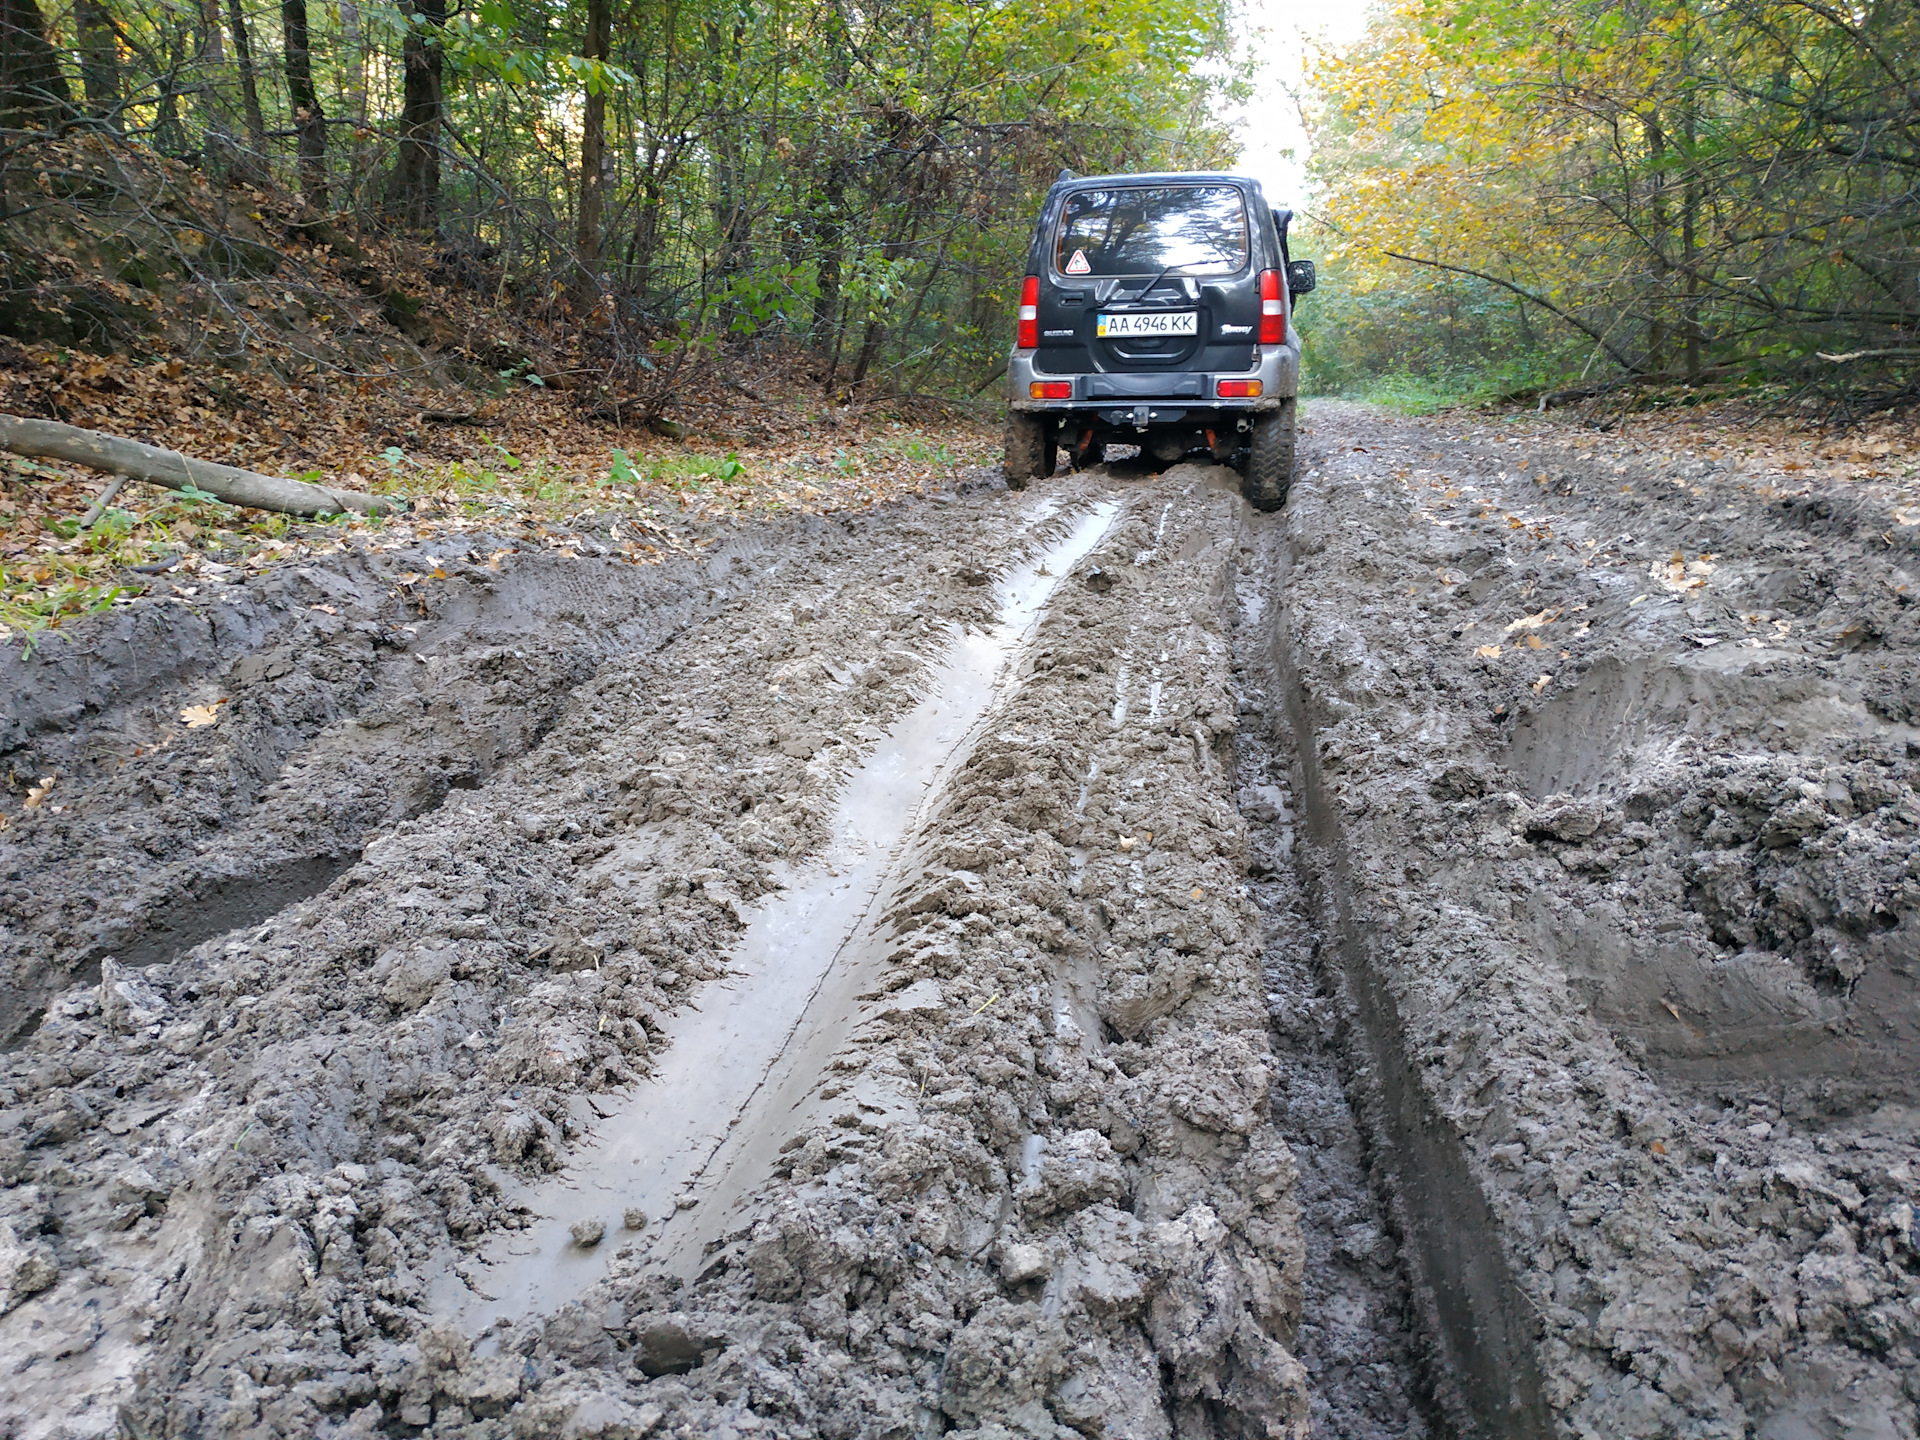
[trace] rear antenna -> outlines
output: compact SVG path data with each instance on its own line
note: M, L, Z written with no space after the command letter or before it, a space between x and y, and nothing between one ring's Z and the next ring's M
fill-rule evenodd
M1073 172L1068 168L1062 168L1057 178L1056 183L1060 183L1072 180L1076 178Z

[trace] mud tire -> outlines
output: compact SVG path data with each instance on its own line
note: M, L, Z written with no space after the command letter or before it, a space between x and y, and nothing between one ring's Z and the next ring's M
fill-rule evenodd
M1243 495L1257 509L1268 511L1279 510L1286 500L1293 476L1296 446L1296 401L1289 397L1278 410L1261 415L1255 420L1242 483Z
M1010 489L1025 489L1029 479L1050 477L1057 461L1057 427L1041 417L1013 411L1008 417L1005 430L1004 472Z

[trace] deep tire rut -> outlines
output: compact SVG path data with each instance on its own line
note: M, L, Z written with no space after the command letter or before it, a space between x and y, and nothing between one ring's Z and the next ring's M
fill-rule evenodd
M1400 1250L1402 1226L1394 1211L1390 1170L1377 1164L1377 1137L1355 1115L1373 1104L1372 1077L1336 963L1318 926L1308 884L1301 874L1300 768L1274 657L1272 622L1280 603L1282 530L1277 526L1250 526L1239 566L1236 690L1242 719L1235 746L1236 801L1250 828L1250 886L1262 914L1265 938L1264 971L1280 1069L1273 1105L1281 1132L1299 1160L1301 1225L1307 1258L1298 1354L1311 1381L1314 1433L1346 1440L1434 1440L1455 1433L1432 1401L1433 1353L1420 1340L1421 1327Z

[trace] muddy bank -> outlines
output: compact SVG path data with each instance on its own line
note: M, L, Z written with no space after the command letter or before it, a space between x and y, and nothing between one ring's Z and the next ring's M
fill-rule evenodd
M97 978L103 956L137 967L171 959L210 937L259 922L326 886L356 861L366 837L385 825L429 812L540 742L577 686L612 652L659 647L759 568L767 549L762 536L721 540L707 557L652 566L624 563L617 524L562 550L522 541L459 537L436 547L357 545L344 553L251 576L210 566L169 594L0 655L0 750L16 783L0 854L0 1041L34 1026L48 998L72 980ZM45 791L31 807L20 802L27 783Z
M1869 499L1779 492L1787 482L1695 458L1650 462L1533 431L1467 434L1322 406L1314 465L1289 504L1286 609L1275 640L1296 728L1320 919L1372 1055L1378 1165L1402 1200L1416 1275L1458 1404L1492 1434L1827 1436L1915 1434L1913 1341L1920 1294L1912 1244L1916 807L1906 679L1916 650L1906 529Z

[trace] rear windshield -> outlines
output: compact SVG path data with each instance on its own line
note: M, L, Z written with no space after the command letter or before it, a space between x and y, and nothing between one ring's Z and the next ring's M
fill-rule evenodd
M1159 275L1163 272L1200 276L1236 274L1248 264L1249 228L1242 192L1232 185L1182 185L1077 191L1068 196L1058 235L1055 260L1057 270L1066 275L1107 276Z

